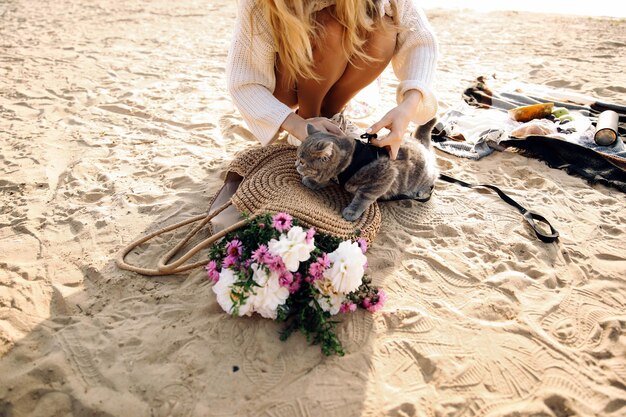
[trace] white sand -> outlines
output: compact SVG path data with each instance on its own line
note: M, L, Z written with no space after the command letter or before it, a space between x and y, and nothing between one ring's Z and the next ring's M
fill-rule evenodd
M544 244L535 239L517 213L492 195L440 183L430 203L398 202L383 205L383 228L369 254L372 278L389 294L388 304L379 314L357 313L345 317L339 331L348 355L327 358L298 335L283 343L277 340L279 325L258 318L232 319L221 312L201 269L185 277L149 278L117 270L113 256L127 243L148 231L204 211L221 183L220 176L236 152L255 143L231 103L225 87L224 65L236 8L231 0L188 1L178 5L167 1L85 2L62 0L58 2L0 1L0 195L0 416L242 416L623 416L626 412L626 204L624 193L594 185L511 152L498 153L476 162L438 154L441 168L464 179L500 184L521 201L550 218L561 233L560 243ZM496 73L502 82L515 79L567 89L626 104L626 21L502 12L487 14L433 11L428 14L439 36L442 51L437 86L442 103L457 103L464 88L476 76ZM394 77L386 72L382 110L393 102Z

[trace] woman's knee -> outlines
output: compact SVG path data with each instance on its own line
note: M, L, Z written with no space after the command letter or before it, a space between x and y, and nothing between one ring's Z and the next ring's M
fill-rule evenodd
M342 75L333 86L323 100L321 108L321 114L326 116L334 114L342 109L358 92L376 79L383 71L389 63L395 50L397 32L392 23L383 21L370 33L363 47L363 51L368 58L357 57L350 61Z
M312 68L317 77L312 79L297 77L297 91L299 111L301 116L306 118L319 116L322 102L330 89L342 75L345 70L348 61L342 48L343 28L336 19L332 11L334 6L318 11L315 18L320 30L316 37L312 40L313 52Z
M325 52L334 51L341 51L343 40L343 32L344 28L334 15L334 6L330 6L316 13L315 18L316 22L319 26L320 30L316 38L313 46L315 49L319 49L323 48Z
M275 67L275 88L272 95L285 105L296 109L298 101L295 81L286 76L286 69L277 56Z
M391 59L395 51L397 36L397 30L390 17L385 16L369 35L364 47L364 52L371 58L387 64Z

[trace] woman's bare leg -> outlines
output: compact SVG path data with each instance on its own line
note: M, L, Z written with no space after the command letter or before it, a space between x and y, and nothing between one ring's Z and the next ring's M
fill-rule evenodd
M370 34L364 46L364 51L372 60L355 59L348 64L342 75L325 96L322 104L320 116L331 117L342 110L356 94L379 77L391 60L395 49L397 32L391 23L391 19L385 16L383 20Z
M318 12L315 20L324 28L318 40L313 46L313 54L314 72L318 75L319 80L306 79L301 77L297 78L297 91L299 115L305 119L320 116L323 100L335 83L341 78L348 64L348 60L342 52L342 38L343 28L333 15L333 5Z
M277 61L275 65L275 69L276 85L273 94L278 100L293 109L298 108L298 99L295 82L287 79L285 70L283 65L277 57Z
M397 32L390 23L390 19L386 17L370 35L364 46L364 51L374 60L364 61L359 59L349 62L344 56L341 49L342 35L343 28L333 16L332 6L317 13L316 19L325 29L319 40L313 47L314 69L319 76L319 80L303 79L299 78L294 82L287 82L281 62L277 62L275 73L276 77L276 87L273 95L284 103L293 108L298 108L300 117L307 118L320 116L331 117L345 107L349 100L378 77L387 66L394 52Z
M208 211L209 214L214 211L230 200L230 199L234 194L243 179L241 176L229 172L225 179L222 187L218 192ZM217 233L222 230L234 224L241 219L241 213L232 205L231 205L214 217L211 221L213 233Z

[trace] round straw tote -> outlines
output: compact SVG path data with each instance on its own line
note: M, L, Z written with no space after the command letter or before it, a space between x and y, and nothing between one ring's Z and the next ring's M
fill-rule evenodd
M342 239L353 239L360 236L371 243L380 227L381 215L378 205L374 203L353 223L342 218L341 212L350 202L353 197L337 184L332 184L319 190L312 190L302 185L301 178L295 168L296 148L289 145L272 145L265 147L253 147L236 155L229 168L229 172L239 174L243 179L230 201L208 214L202 214L165 228L138 239L127 246L120 252L116 260L118 267L146 275L166 275L184 272L207 263L204 261L186 264L198 251L209 246L230 232L244 226L257 215L268 213L286 212L296 218L306 227L314 227L317 232L332 235ZM128 264L124 259L126 255L138 246L159 235L199 221L190 231L183 240L161 257L156 268L152 269L139 267ZM218 214L232 204L238 210L249 215L247 219L242 220L202 241L186 252L180 253L183 246ZM177 261L170 262L177 255Z

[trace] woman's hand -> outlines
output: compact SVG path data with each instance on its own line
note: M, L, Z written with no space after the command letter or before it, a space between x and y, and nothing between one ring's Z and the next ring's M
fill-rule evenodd
M391 160L396 160L399 149L403 142L403 138L409 124L416 112L419 104L422 99L421 93L416 90L408 90L405 94L403 102L399 105L388 112L377 122L372 125L366 132L371 134L376 133L383 128L387 128L390 132L385 136L378 139L373 139L371 143L375 146L380 147L384 147L389 151Z
M343 136L344 134L339 127L332 122L328 118L322 117L316 117L305 120L306 124L311 124L317 130L322 132L326 132L337 135ZM303 141L308 135L306 125L305 124L304 134Z
M284 121L281 127L302 142L308 136L307 129L307 124L314 125L315 129L322 132L326 132L338 135L343 135L343 132L333 123L328 119L324 117L317 117L305 119L294 113L291 113Z

